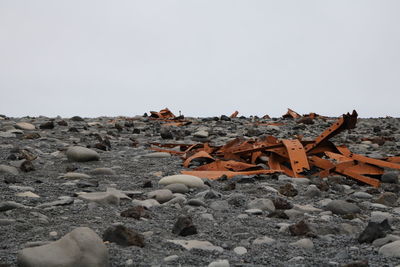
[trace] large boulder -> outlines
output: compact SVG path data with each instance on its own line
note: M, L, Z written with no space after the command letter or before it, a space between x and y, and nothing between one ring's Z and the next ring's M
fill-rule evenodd
M57 241L42 246L26 248L22 250L18 253L18 266L25 267L84 267L88 266L97 267L105 267L109 265L108 251L101 238L92 230L86 227L80 227L75 229Z
M66 157L67 155L68 160L78 162L80 162L95 161L100 159L99 154L95 151L94 150L79 146L74 146L67 149L66 153Z

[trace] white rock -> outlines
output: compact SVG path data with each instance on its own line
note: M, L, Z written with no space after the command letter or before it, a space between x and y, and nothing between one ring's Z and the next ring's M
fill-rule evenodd
M204 183L202 179L195 176L189 175L174 175L170 176L167 176L160 179L159 184L162 185L167 185L177 183L185 184L187 186L191 188L203 188L205 187Z

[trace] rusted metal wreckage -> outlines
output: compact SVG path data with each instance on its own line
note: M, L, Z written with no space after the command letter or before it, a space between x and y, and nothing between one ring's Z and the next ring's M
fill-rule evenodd
M187 120L184 119L184 116L180 115L181 116L175 116L168 108L164 108L166 109L163 109L158 112L154 111L150 111L150 119L155 120L162 121L164 126L182 126L186 125L191 124L191 122Z
M280 140L272 136L267 136L257 140L238 138L233 140L222 146L213 146L208 143L190 144L168 144L152 143L152 150L167 152L181 156L184 161L183 165L186 169L195 161L199 161L204 164L191 170L182 171L182 173L196 176L201 178L216 179L225 176L229 178L239 175L248 175L282 173L292 177L327 177L335 174L339 174L356 180L374 187L379 187L380 183L379 177L384 173L384 168L400 169L400 157L392 157L381 159L376 159L353 153L346 146L336 146L329 140L343 131L355 128L358 114L354 110L352 114L346 113L312 141L304 141L300 138L291 140L286 139ZM262 159L269 166L268 170L257 164Z

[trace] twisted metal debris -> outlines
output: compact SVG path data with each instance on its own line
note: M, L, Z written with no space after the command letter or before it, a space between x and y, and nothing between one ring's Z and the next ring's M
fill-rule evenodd
M279 173L284 173L291 177L327 177L335 174L339 174L356 180L374 187L379 187L380 183L379 178L384 172L384 168L400 169L400 157L392 157L381 159L375 159L352 153L346 146L336 146L328 140L344 131L354 129L359 115L354 110L352 114L346 113L312 141L303 141L300 136L296 139L278 139L272 136L268 136L255 140L251 139L237 138L222 146L214 146L208 143L188 144L168 144L152 143L152 150L166 152L181 156L184 161L183 166L187 169L194 160L199 161L204 164L191 170L182 171L182 173L196 176L201 178L216 179L225 176L229 178L239 175L253 175ZM268 169L256 164L261 157L267 158ZM302 118L299 114L289 109L288 113L283 117ZM319 115L311 113L302 117L314 118Z

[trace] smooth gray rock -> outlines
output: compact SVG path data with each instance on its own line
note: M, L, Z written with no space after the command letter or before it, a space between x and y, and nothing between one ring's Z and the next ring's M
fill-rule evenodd
M383 246L379 249L379 254L381 254L387 257L393 257L400 258L400 240L389 243Z
M88 266L99 267L105 267L109 266L108 251L101 238L92 230L86 227L79 227L70 232L59 240L46 245L36 247L26 248L22 250L18 253L18 266L25 267L84 267Z
M202 179L195 176L189 175L173 175L171 176L167 176L160 179L159 184L162 185L167 185L177 183L184 184L190 188L203 188L205 187L204 183Z
M150 153L142 156L142 157L149 158L168 158L172 156L169 153L165 152L152 152L154 153Z
M272 201L272 200L264 198L260 198L250 201L247 206L248 208L249 209L259 209L264 211L273 212L275 211L275 207L273 202Z
M18 175L19 173L18 169L12 166L9 166L1 164L0 167L0 173L5 173L13 175Z
M168 189L172 191L172 193L179 193L184 194L188 192L189 192L189 188L184 184L180 183L176 183L174 184L170 184L164 187L164 189Z
M167 202L172 199L174 198L174 196L171 191L172 190L166 189L160 189L158 190L152 191L147 194L147 197L153 199L157 200L160 204Z
M309 238L305 238L289 244L292 246L293 246L304 249L309 250L314 248L314 244L313 244L312 240L308 239Z
M326 205L326 209L332 211L332 213L341 215L352 214L360 213L361 211L359 207L356 204L352 203L342 200L334 200L332 201Z
M210 267L229 267L230 265L228 260L224 259L222 260L217 260L212 262L207 266Z
M29 130L35 130L36 128L33 124L25 122L19 122L15 124L15 128L18 129L31 131Z
M100 159L100 158L99 154L95 151L94 150L79 146L72 146L74 147L69 147L66 153L68 160L72 161L79 162L96 161Z

